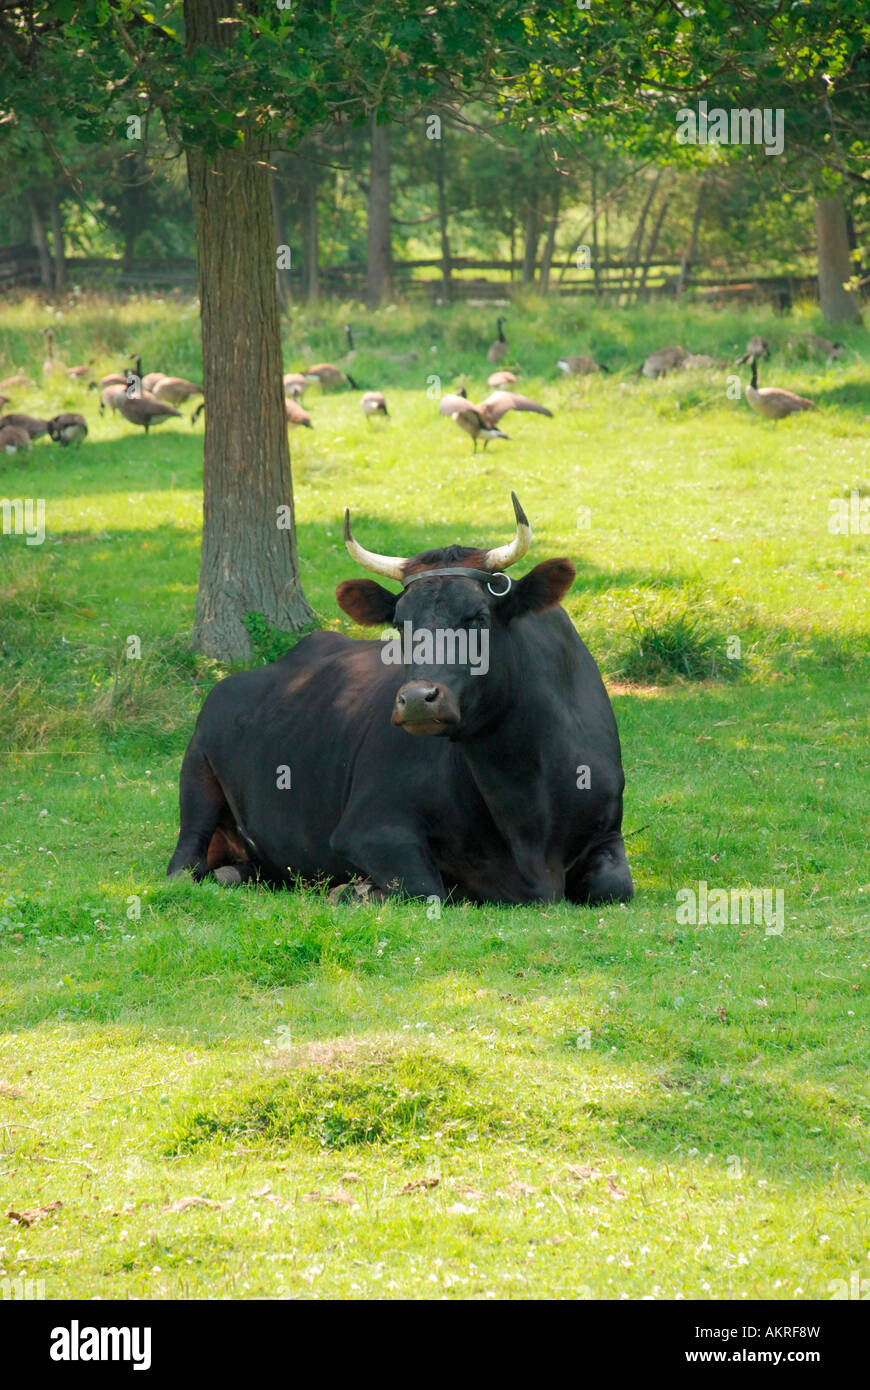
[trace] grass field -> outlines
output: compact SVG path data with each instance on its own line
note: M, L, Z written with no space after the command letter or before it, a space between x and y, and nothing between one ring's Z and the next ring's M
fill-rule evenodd
M149 437L96 413L96 396L66 383L17 394L8 410L85 409L92 433L79 451L37 442L31 458L0 458L0 495L46 499L46 543L0 536L0 1277L43 1280L46 1297L829 1298L834 1281L867 1276L868 965L870 958L867 767L869 538L829 532L829 499L869 493L870 335L852 329L844 363L808 363L796 340L819 324L808 310L787 319L663 306L628 313L530 301L508 310L507 334L527 392L552 407L556 417L507 416L509 440L478 455L427 394L466 380L472 400L486 394L489 310L354 311L359 386L386 390L393 421L370 429L353 394L306 397L316 426L291 437L303 584L324 625L358 633L335 605L334 585L354 572L340 539L344 503L364 544L388 553L507 539L515 487L536 531L528 561L567 554L579 570L566 606L610 683L627 776L625 832L637 893L629 907L446 908L434 919L419 902L336 908L322 896L164 881L177 830L177 769L201 701L222 670L187 651L197 584L203 428L174 420ZM41 376L41 327L55 321L58 356L113 371L122 351L142 351L144 371L199 372L196 309L169 301L83 302L60 319L28 301L4 309L1 372ZM632 375L647 351L674 341L732 363L751 332L765 332L775 349L761 379L813 397L821 409L772 426L727 392L732 367L650 383ZM699 884L784 890L784 927L679 924L676 894ZM285 344L285 365L341 355L346 305L296 313ZM612 368L609 378L563 382L553 363L565 351L593 351ZM141 639L141 660L126 659L129 636Z

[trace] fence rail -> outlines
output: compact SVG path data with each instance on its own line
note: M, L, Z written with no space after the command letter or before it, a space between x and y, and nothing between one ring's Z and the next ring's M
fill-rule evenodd
M521 260L477 259L457 256L451 260L449 285L445 291L440 258L394 261L393 269L394 288L400 297L431 300L506 299L531 287L520 280ZM548 293L558 296L598 297L619 300L636 296L656 299L675 295L678 290L680 261L656 260L649 268L640 290L644 265L611 258L598 262L597 275L591 268L579 271L574 260L554 261L550 268ZM197 292L198 284L196 264L192 258L137 259L127 264L119 258L67 257L66 268L67 284L111 289L125 294L150 289ZM817 296L816 277L801 275L763 275L733 279L715 278L715 268L698 265L688 287L693 297L716 301L766 300L784 308L793 298ZM40 287L39 259L35 247L20 245L0 249L0 292ZM364 297L366 273L364 262L320 267L319 276L321 291L326 296ZM301 274L294 268L287 272L291 299L301 288Z

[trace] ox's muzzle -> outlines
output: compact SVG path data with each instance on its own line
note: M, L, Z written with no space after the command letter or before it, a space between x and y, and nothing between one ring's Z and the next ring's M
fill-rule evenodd
M460 720L460 712L456 700L449 690L441 684L418 681L411 681L402 686L396 695L391 722L409 733L417 735L428 735L448 733Z

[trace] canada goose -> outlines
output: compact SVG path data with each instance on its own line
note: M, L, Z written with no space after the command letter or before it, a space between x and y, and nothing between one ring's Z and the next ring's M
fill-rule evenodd
M490 346L487 355L488 361L494 365L500 362L506 356L508 349L508 345L503 332L503 327L505 320L502 316L497 319L497 338Z
M48 421L48 432L52 440L65 446L71 444L80 444L88 433L87 423L81 414L73 412L64 412L54 417Z
M0 418L0 426L11 426L25 431L31 439L40 437L48 432L48 422L43 419L19 413L9 413Z
M144 427L146 435L151 425L160 423L168 417L181 418L181 413L167 403L159 400L149 392L143 391L136 394L129 394L129 387L135 379L131 372L128 387L122 388L116 385L110 386L103 392L100 413L105 405L109 405L111 409L116 410L130 423Z
M359 389L356 383L350 375L341 371L331 364L321 363L305 370L304 375L308 382L317 382L323 391L345 385L355 390Z
M389 414L384 394L378 391L367 391L361 398L360 404L363 411L369 420L376 414L389 418Z
M583 375L601 372L609 373L609 369L602 364L598 364L594 359L583 355L573 355L560 358L555 365L566 375Z
M10 399L10 397L0 394L0 409L8 403Z
M664 375L669 371L681 366L689 354L682 348L678 346L655 351L648 356L639 370L638 375L654 379Z
M283 380L285 395L298 399L302 397L310 383L302 373L288 373L284 375Z
M518 378L514 373L506 370L501 370L493 373L488 377L487 383L490 388L496 389L515 384Z
M42 331L46 339L46 351L47 355L43 363L43 375L50 376L60 373L66 373L68 369L63 362L54 357L54 329L47 328Z
M143 376L141 354L136 353L128 355L127 359L135 364L133 371L141 386L142 390L153 393L155 385L164 379L166 374L159 372L151 372ZM129 382L129 368L124 374L123 378L124 382Z
M32 388L34 384L30 378L22 374L17 374L0 381L0 391L24 389Z
M126 381L122 379L121 383L112 381L102 390L99 411L101 418L108 406L113 412L119 409L119 401L126 396Z
M846 349L843 343L830 341L811 332L806 335L805 342L808 356L824 356L829 362L840 360L845 353Z
M552 418L552 411L526 397L512 392L496 391L479 405L474 405L461 393L444 395L439 404L439 413L449 417L472 438L474 452L476 453L478 437L483 436L485 448L491 438L510 439L497 426L502 416L512 409L538 413Z
M187 379L177 377L161 376L152 387L145 387L159 400L167 402L172 405L179 405L187 401L190 396L203 394L202 387Z
M24 430L12 425L2 425L0 429L0 451L10 455L23 451L29 451L33 448L30 436Z
M775 421L797 412L817 409L815 403L788 391L773 387L759 388L757 381L757 360L753 357L751 361L751 382L746 388L746 398L750 406L758 413Z
M347 324L345 330L347 341L347 350L340 360L345 363L349 363L353 361L357 354L353 340L351 325Z
M285 398L285 413L288 426L301 426L313 428L312 422L309 413L293 398Z
M737 364L740 365L748 362L754 358L766 358L770 356L770 347L768 341L759 334L750 338L747 343L744 355L737 360Z
M88 363L71 367L66 369L68 377L74 380L83 378L89 374L92 366L93 358Z
M88 390L93 391L99 390L101 393L107 388L114 385L126 386L127 379L125 375L117 373L112 373L104 376L95 382L90 382Z

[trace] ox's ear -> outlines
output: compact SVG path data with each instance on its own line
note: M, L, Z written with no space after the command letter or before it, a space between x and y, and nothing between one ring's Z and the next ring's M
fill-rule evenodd
M575 566L566 558L543 561L516 583L501 604L496 605L497 610L506 621L529 614L538 613L559 604L573 582L576 573Z
M341 582L336 588L336 598L341 608L359 624L365 626L375 626L392 622L398 595L367 579L355 579Z

